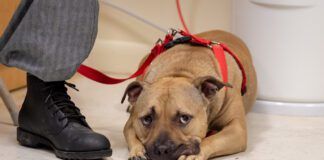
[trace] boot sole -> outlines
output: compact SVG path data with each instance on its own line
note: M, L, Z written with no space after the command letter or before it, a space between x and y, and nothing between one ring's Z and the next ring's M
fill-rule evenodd
M52 149L57 157L63 159L71 160L90 159L98 159L106 157L110 157L112 154L112 150L110 149L94 151L78 152L63 151L56 148L50 141L43 137L27 131L20 128L17 128L17 139L18 141L21 145L33 148L48 147Z

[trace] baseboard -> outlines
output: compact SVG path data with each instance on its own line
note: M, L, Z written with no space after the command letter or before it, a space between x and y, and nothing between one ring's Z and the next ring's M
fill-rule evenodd
M257 100L254 107L253 108L252 112L261 113L271 114L280 115L299 116L324 116L324 103L293 103L281 102L269 101L261 100Z

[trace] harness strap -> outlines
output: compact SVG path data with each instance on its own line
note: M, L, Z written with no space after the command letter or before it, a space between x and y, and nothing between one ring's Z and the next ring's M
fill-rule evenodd
M239 69L241 70L242 76L241 92L242 96L243 95L247 92L247 85L246 87L247 82L247 78L246 73L244 67L242 63L236 54L231 50L229 48L226 44L222 43L220 43L220 44L224 50L228 52L234 59L238 65Z
M223 50L222 46L218 45L213 45L212 48L214 54L216 59L217 59L219 64L222 76L223 82L227 83L228 81L228 70L226 60L224 49Z

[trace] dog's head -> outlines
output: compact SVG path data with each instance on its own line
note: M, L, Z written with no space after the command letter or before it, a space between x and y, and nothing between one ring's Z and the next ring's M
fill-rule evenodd
M137 138L145 145L148 156L154 160L166 160L164 159L174 160L178 159L180 155L189 155L198 154L200 151L200 145L201 139L205 137L208 129L207 116L208 116L207 107L210 102L217 92L219 90L228 85L212 77L208 76L192 80L185 78L178 77L166 78L161 79L151 84L148 84L144 82L135 81L128 86L125 92L123 99L123 101L128 94L128 99L132 107L130 119L135 130Z

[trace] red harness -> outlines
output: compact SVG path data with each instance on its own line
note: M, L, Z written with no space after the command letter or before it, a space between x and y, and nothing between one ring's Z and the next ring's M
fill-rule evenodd
M233 57L238 65L241 71L243 79L241 86L241 90L242 96L246 91L246 74L243 65L239 59L225 44L217 42L212 41L195 36L184 31L178 31L172 30L172 32L166 35L164 41L161 40L154 46L146 60L144 62L135 73L133 73L130 77L121 79L109 77L102 73L92 68L85 65L81 65L78 70L80 74L88 78L103 84L116 84L139 76L143 74L147 68L155 58L161 54L166 50L174 45L181 43L191 43L189 44L204 46L212 49L215 56L219 64L221 71L223 82L228 83L228 71L225 54L224 50ZM175 33L179 33L183 38L174 39Z

